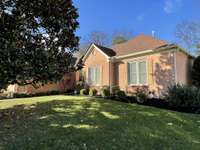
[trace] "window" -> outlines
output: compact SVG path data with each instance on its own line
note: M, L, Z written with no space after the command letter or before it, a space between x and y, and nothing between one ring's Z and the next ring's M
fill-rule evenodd
M128 82L129 84L138 85L142 85L147 84L147 62L145 61L134 61L136 62L132 62L128 63Z
M93 67L89 68L88 73L89 84L94 85L99 85L100 83L100 67L96 66L98 67Z
M79 73L79 81L84 81L84 74L83 70L80 70Z

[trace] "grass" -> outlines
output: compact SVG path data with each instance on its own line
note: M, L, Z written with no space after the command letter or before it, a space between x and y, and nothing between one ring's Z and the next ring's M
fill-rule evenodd
M129 104L106 100L83 97L57 96L46 96L42 97L38 97L21 99L17 99L0 101L0 149L4 150L9 149L32 150L50 150L65 149L70 150L89 149L93 150L97 149L102 150L107 149L105 150L117 149L121 150L140 149L178 149L182 150L187 149L200 149L200 115L181 113L146 106L142 106L135 104Z

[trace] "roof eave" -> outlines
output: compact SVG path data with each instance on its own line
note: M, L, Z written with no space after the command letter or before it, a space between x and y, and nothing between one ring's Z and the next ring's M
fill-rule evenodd
M149 54L147 53L151 53L154 51L152 50L146 50L144 51L132 53L126 55L114 56L115 59L122 59L135 56Z
M165 51L169 51L173 49L174 48L175 48L180 51L184 53L190 57L193 58L194 58L196 57L192 55L186 51L186 50L175 44L170 44L165 47L160 48L156 49L145 50L140 52L137 52L125 55L117 56L113 57L116 59L124 59L129 57L140 56L146 55L154 53L157 53Z

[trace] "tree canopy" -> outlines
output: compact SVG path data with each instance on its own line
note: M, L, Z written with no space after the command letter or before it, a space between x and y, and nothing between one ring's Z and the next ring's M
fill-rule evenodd
M69 72L72 68L72 55L78 48L79 38L74 34L79 24L77 20L78 16L77 10L74 6L72 0L1 0L0 2L0 88L5 88L7 84L12 84L16 83L22 85L39 83L45 83L49 81L55 81L60 80L64 73Z

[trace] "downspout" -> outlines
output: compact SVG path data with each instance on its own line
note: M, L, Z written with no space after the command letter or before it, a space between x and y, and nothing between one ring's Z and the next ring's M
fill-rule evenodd
M174 51L174 72L175 80L175 84L177 84L177 63L176 60L177 62L176 56L176 52L178 51Z
M109 88L111 95L112 93L112 88L111 75L111 65L112 61L111 63L112 58L113 57L109 58L108 57L109 69Z

